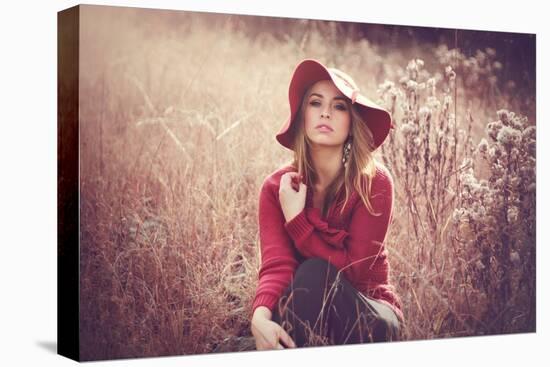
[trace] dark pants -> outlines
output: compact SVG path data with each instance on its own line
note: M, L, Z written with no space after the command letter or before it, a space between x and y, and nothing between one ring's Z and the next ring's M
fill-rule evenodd
M298 347L318 345L338 345L397 340L399 332L399 322L394 312L389 306L364 295L356 290L343 275L330 263L320 258L311 258L306 260L299 266L294 275L294 279L279 299L271 319L281 325L293 339Z

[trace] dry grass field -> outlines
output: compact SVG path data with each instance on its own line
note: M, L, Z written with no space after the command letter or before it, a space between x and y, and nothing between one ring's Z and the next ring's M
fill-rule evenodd
M292 158L273 138L287 114L287 85L294 66L304 57L314 58L352 74L363 92L391 110L396 126L378 156L392 172L396 186L394 218L386 243L392 268L391 278L403 300L406 320L401 339L410 340L535 331L535 141L534 88L518 91L513 79L501 80L508 65L492 47L468 53L439 43L399 49L345 36L337 23L295 21L286 34L273 32L242 17L174 15L168 12L85 6L81 19L80 110L80 180L81 276L80 287L81 351L83 360L210 353L226 338L250 336L250 311L260 264L257 219L258 190L265 176Z

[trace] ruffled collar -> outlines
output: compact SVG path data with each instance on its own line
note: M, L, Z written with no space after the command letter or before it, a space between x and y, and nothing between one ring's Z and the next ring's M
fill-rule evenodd
M337 228L329 224L336 223L342 223L352 205L355 193L354 191L348 201L347 207L342 214L340 213L341 205L334 203L328 209L326 218L322 217L321 208L313 208L313 186L309 183L308 185L306 197L305 214L308 220L315 228L320 236L329 244L337 248L344 248L345 239L349 236L349 233L344 229ZM339 196L343 195L344 189L337 195ZM340 200L336 200L337 203Z

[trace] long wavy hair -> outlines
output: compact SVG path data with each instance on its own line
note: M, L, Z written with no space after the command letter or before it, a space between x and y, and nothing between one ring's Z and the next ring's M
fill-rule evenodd
M322 216L326 216L329 206L338 198L343 186L345 190L345 196L340 213L344 211L353 190L357 192L369 212L376 217L382 213L375 213L370 201L372 179L376 173L377 162L374 156L374 142L372 133L363 121L355 106L346 98L347 107L351 114L350 129L352 141L350 154L346 165L342 164L342 168L337 176L328 186L322 207ZM317 183L318 177L313 166L310 153L312 143L305 133L304 114L307 102L312 86L310 86L303 95L301 104L292 127L294 156L291 166L304 176L306 184Z

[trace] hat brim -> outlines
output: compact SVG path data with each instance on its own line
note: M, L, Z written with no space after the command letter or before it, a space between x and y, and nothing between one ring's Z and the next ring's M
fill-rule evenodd
M351 101L353 88L341 78L331 71L318 61L313 59L306 59L296 66L289 85L289 96L290 114L283 124L276 136L277 141L286 148L293 150L293 137L291 133L291 126L294 122L304 94L308 88L316 82L322 80L331 80L340 91L343 94ZM369 128L373 135L374 144L375 148L379 147L384 141L387 136L392 125L391 120L391 116L388 111L379 106L365 96L359 93L356 97L354 104L357 107L364 124Z

